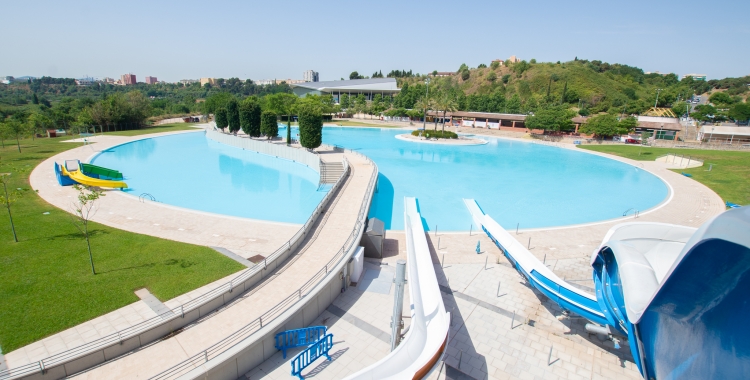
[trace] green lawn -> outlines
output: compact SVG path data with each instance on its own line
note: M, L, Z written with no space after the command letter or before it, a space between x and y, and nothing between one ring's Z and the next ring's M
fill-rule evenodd
M94 276L91 272L85 241L72 224L68 213L47 203L30 190L26 190L24 195L12 208L19 243L14 243L6 208L0 210L0 349L5 353L139 300L133 291L145 287L162 300L169 299L243 269L241 265L206 247L176 242L128 232L93 223L92 249L98 274ZM81 145L76 143L61 143L62 139L21 140L22 154L18 153L15 144L0 148L0 173L12 173L9 189L29 188L28 175L35 166L43 160L57 153ZM173 127L159 127L138 131L125 131L132 134L179 130Z
M742 205L750 204L750 152L724 151L644 147L622 145L585 145L580 148L599 152L608 153L636 160L651 161L662 155L669 153L694 157L704 160L704 167L673 171L680 173L684 172L691 174L692 178L704 184L716 192L723 200ZM713 169L708 172L709 164L713 164Z

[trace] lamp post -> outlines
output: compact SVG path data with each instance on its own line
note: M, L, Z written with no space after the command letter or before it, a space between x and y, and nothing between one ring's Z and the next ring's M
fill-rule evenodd
M430 79L429 77L425 79L426 86L426 90L425 105L423 119L423 130L427 131L426 130L426 108L427 103L426 102L428 98L429 90L429 85Z
M658 103L659 93L664 89L657 89L657 94L655 103L654 108L656 108Z

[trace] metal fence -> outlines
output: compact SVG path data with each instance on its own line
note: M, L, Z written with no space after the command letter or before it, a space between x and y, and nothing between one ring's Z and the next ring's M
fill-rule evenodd
M355 225L344 244L327 264L316 273L298 289L294 291L277 304L243 327L205 350L153 377L150 379L170 379L177 378L185 374L215 358L253 334L261 330L263 326L269 323L309 295L309 291L317 286L336 265L340 260L344 259L358 241L358 237L365 224L369 207L370 196L365 196L360 207ZM348 153L359 155L367 159L374 168L365 194L372 194L377 179L378 173L376 164L362 154L346 149L341 149Z
M0 380L17 379L57 367L116 345L121 345L126 341L134 338L138 340L138 348L163 337L159 334L149 334L148 338L142 338L143 334L177 321L193 311L202 314L212 311L234 299L237 295L230 296L228 300L224 298L227 293L231 293L236 289L244 289L245 282L267 269L268 263L272 263L293 248L306 236L319 213L342 183L350 167L347 161L343 173L315 209L303 226L285 243L270 255L265 258L262 265L257 265L244 271L232 280L204 294L162 314L127 328L74 348L70 349L33 363L0 371ZM313 157L315 163L319 162L318 157L311 153L282 145L267 144L262 142L252 141L258 144L273 146L280 149L274 151L292 150L305 154L299 155L290 154L286 157L296 157L300 159L306 159L308 154ZM236 146L228 139L250 140L217 133L228 140L230 145ZM183 323L175 323L180 327L188 324L188 320ZM100 362L111 358L104 354ZM285 302L289 302L288 298L274 308L278 308ZM209 306L207 310L201 310L205 306ZM357 226L361 224L358 218ZM123 353L119 353L112 357L118 356ZM263 316L259 323L263 323Z

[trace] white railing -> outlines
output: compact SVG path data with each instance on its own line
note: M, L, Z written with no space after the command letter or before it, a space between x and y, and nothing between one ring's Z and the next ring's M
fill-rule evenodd
M79 371L112 359L139 347L144 346L189 324L197 319L210 313L234 299L265 276L273 267L278 259L285 259L298 245L307 234L323 208L343 182L349 168L349 162L345 162L346 169L318 205L304 225L283 245L264 259L263 263L246 270L230 281L202 295L164 313L122 330L32 363L0 371L0 380L19 379L40 373L44 373L63 367L63 370L55 371L65 376L72 375L64 366L69 363L80 360L86 363L84 367L73 365ZM209 133L217 133L222 141L215 141L238 147L243 144L233 140L252 141L260 145L274 145L278 150L265 150L269 152L282 152L290 149L295 152L286 152L286 157L297 157L296 163L306 158L310 162L319 163L318 156L306 151L281 145L270 144L219 133L208 131L207 138ZM101 353L99 360L86 360L95 353ZM246 149L253 150L254 144L247 144ZM309 160L308 155L313 157L315 161ZM118 344L122 349L114 349Z
M408 279L410 298L412 306L412 321L407 334L396 349L384 358L368 367L346 378L348 380L404 379L421 379L426 375L439 359L447 345L448 334L450 326L450 315L445 310L438 282L415 198L406 197L404 200Z

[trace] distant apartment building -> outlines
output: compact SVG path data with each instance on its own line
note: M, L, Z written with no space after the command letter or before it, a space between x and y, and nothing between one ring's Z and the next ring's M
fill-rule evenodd
M13 82L14 82L15 78L12 76L5 76L0 82L4 84L9 84Z
M137 83L136 79L136 75L132 74L123 74L125 75L121 75L121 84L124 85L134 85Z
M273 79L271 80L257 80L253 82L257 85L270 85L274 84L278 85L284 82L289 85L294 84L309 82L311 81L302 80L286 79Z
M89 78L85 78L77 79L75 81L77 86L81 87L85 87L90 86L96 83L96 81L94 78L88 77Z
M705 81L707 80L707 75L705 74L700 74L690 73L692 74L687 74L682 77L682 79L689 77L692 77L694 80Z
M513 55L507 60L511 63L516 63L520 62L520 59L518 58L514 55Z
M303 78L304 82L318 82L319 80L319 73L315 71L311 70L308 70L303 73Z
M145 79L145 83L148 84L156 84L158 81L156 77L148 76L146 76Z
M115 79L109 77L105 77L100 80L100 82L107 84L115 84Z
M183 84L185 86L192 85L193 83L197 83L201 82L199 80L191 79L184 79L179 81L179 83Z
M211 86L215 86L216 84L216 78L200 78L200 86L202 87L206 85L206 84L210 84Z

